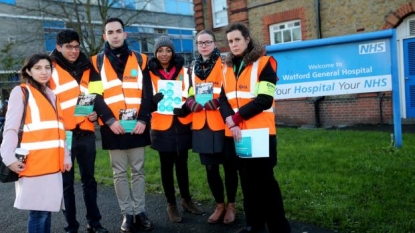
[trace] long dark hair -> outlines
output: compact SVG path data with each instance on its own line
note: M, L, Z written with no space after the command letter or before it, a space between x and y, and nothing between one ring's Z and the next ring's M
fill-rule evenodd
M230 32L237 30L241 32L242 36L246 39L248 39L249 37L250 40L247 47L247 52L250 52L254 47L254 41L252 37L251 38L249 30L244 24L240 23L234 23L229 25L228 25L225 31L226 35L227 34Z
M27 73L27 70L31 70L31 68L41 60L46 59L49 63L52 71L52 60L50 56L46 54L33 54L26 59L23 66L20 71L21 81L21 83L27 83L29 84L38 90L43 94L45 94L45 87L35 80L34 80L32 76ZM49 86L49 82L45 85Z

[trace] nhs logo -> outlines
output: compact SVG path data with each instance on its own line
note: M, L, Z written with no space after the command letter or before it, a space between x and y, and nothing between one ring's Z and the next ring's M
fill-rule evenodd
M384 42L375 42L377 43L361 44L359 46L359 54L370 54L377 53L386 52L386 43Z

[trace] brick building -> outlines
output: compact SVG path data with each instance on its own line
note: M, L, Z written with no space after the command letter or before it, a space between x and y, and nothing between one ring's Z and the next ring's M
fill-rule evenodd
M243 22L250 28L252 37L266 45L270 45L305 41L378 31L392 28L396 29L398 58L398 69L400 86L401 116L405 121L415 117L415 1L407 0L398 0L380 1L376 0L358 1L300 0L194 0L195 22L197 32L203 29L213 29L218 39L220 50L225 53L229 51L224 30L227 25L232 22ZM277 100L276 114L278 124L329 126L333 125L366 123L373 124L393 122L392 99L391 91L370 93L328 96L322 96L318 98L298 98Z

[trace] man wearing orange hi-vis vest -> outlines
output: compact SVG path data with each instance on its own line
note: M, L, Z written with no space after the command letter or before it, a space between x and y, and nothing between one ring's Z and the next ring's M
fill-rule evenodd
M103 233L109 232L100 224L101 216L97 203L97 184L94 175L95 168L96 149L94 128L94 121L98 120L95 110L76 117L76 107L79 98L88 94L88 86L90 82L95 82L100 80L99 74L92 69L92 64L85 54L80 51L80 42L79 35L73 30L66 29L59 32L56 38L56 49L50 54L54 61L54 69L52 73L52 77L50 81L50 87L61 101L61 105L64 115L63 119L67 137L67 144L71 151L72 163L76 160L79 166L83 191L83 196L86 209L87 226L88 231ZM79 228L79 223L76 218L76 209L74 187L74 168L69 172L63 174L64 198L65 208L64 213L67 224L64 228L66 232L77 232Z
M124 29L124 22L118 18L110 18L106 20L103 37L106 42L103 51L92 57L92 63L101 76L101 82L89 87L90 92L99 94L96 104L96 109L99 116L99 120L103 149L109 150L110 159L113 172L114 186L120 209L123 216L123 220L120 228L122 232L134 232L134 230L152 230L154 227L151 221L147 218L145 210L145 174L144 170L145 154L145 146L150 145L150 135L149 131L152 101L152 88L147 65L147 56L129 49L126 39L127 35ZM131 170L131 178L129 183L127 171L129 166Z

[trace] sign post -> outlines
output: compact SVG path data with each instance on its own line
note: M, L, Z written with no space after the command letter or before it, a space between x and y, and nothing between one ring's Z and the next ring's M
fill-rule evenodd
M283 99L338 95L392 91L392 96L394 127L394 138L395 146L402 147L402 137L401 124L397 54L396 34L395 29L381 31L315 40L277 45L266 46L267 54L276 58L278 65L278 83L275 94L275 99Z

